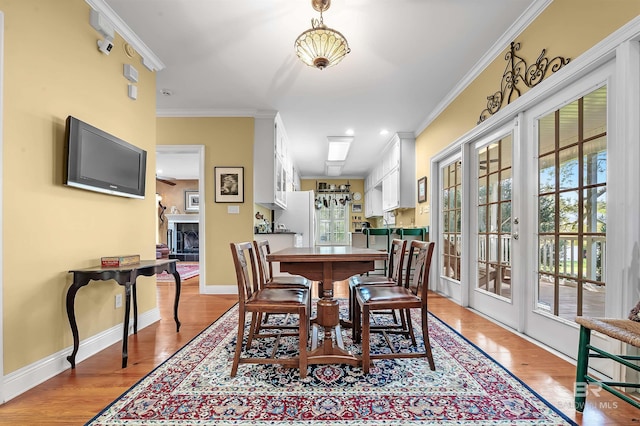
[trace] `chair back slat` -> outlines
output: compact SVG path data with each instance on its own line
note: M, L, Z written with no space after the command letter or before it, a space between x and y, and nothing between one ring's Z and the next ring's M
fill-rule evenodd
M259 283L255 259L254 246L252 242L244 242L242 243L230 243L232 255L236 272L239 298L239 303L244 304L246 300L250 299L254 292L258 290Z
M260 241L255 241L253 242L256 254L258 267L258 272L260 288L261 288L267 283L273 280L273 271L272 264L267 259L267 255L270 254L270 246L268 240L262 240Z
M389 272L388 277L401 285L402 275L402 269L404 261L405 254L407 242L406 240L398 239L393 239L391 245L391 249L389 259Z
M407 262L405 280L405 287L411 290L414 294L420 296L425 302L427 295L432 257L435 245L435 242L427 242L416 240L411 241Z

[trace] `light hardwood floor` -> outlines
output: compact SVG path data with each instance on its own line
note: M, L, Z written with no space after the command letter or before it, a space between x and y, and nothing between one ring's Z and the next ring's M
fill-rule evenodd
M115 344L77 365L75 370L69 369L40 385L0 406L0 425L46 425L55 424L74 425L83 424L181 347L236 303L237 295L198 295L198 278L184 281L180 303L179 314L182 325L180 333L176 333L172 313L174 285L170 283L158 283L158 297L162 320L142 330L129 340L129 367L121 369L121 343ZM429 310L473 342L517 376L539 394L581 425L640 425L640 412L629 405L608 394L596 398L590 397L584 415L573 411L573 386L576 366L442 297L433 294L429 299ZM342 297L347 294L343 286L336 285L336 295Z

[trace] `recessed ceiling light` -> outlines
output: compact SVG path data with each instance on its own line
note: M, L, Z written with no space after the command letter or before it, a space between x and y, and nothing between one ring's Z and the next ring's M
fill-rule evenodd
M329 146L328 149L328 154L327 161L344 161L347 156L349 151L350 145L353 139L352 137L328 137Z
M353 136L354 134L354 130L352 129L347 129L345 133L345 134L349 136Z
M173 92L171 90L167 89L161 89L160 92L163 96L172 96Z
M384 135L383 136L388 134L389 132L388 130L384 129L383 128L380 132L380 135Z

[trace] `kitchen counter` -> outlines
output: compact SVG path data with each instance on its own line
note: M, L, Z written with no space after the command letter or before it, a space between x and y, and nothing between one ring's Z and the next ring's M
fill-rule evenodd
M295 235L296 233L297 232L289 231L285 231L281 232L254 232L255 235L278 235L282 234L287 235Z

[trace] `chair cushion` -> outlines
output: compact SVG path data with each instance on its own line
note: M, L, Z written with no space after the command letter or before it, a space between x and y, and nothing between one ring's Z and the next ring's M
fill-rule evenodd
M308 296L308 290L297 288L266 288L253 294L251 298L247 302L247 304L256 303L277 303L304 304Z
M350 287L358 287L362 285L381 285L379 284L388 285L397 285L397 282L385 276L381 275L375 276L376 275L367 276L363 276L355 275L357 276L352 276L349 280Z
M356 289L361 300L366 303L370 303L394 301L415 301L419 302L420 298L415 295L405 288L400 286L382 286L375 285L371 286L361 286Z
M291 286L295 286L307 288L311 285L311 281L306 278L299 276L295 276L277 276L265 284L265 287Z

